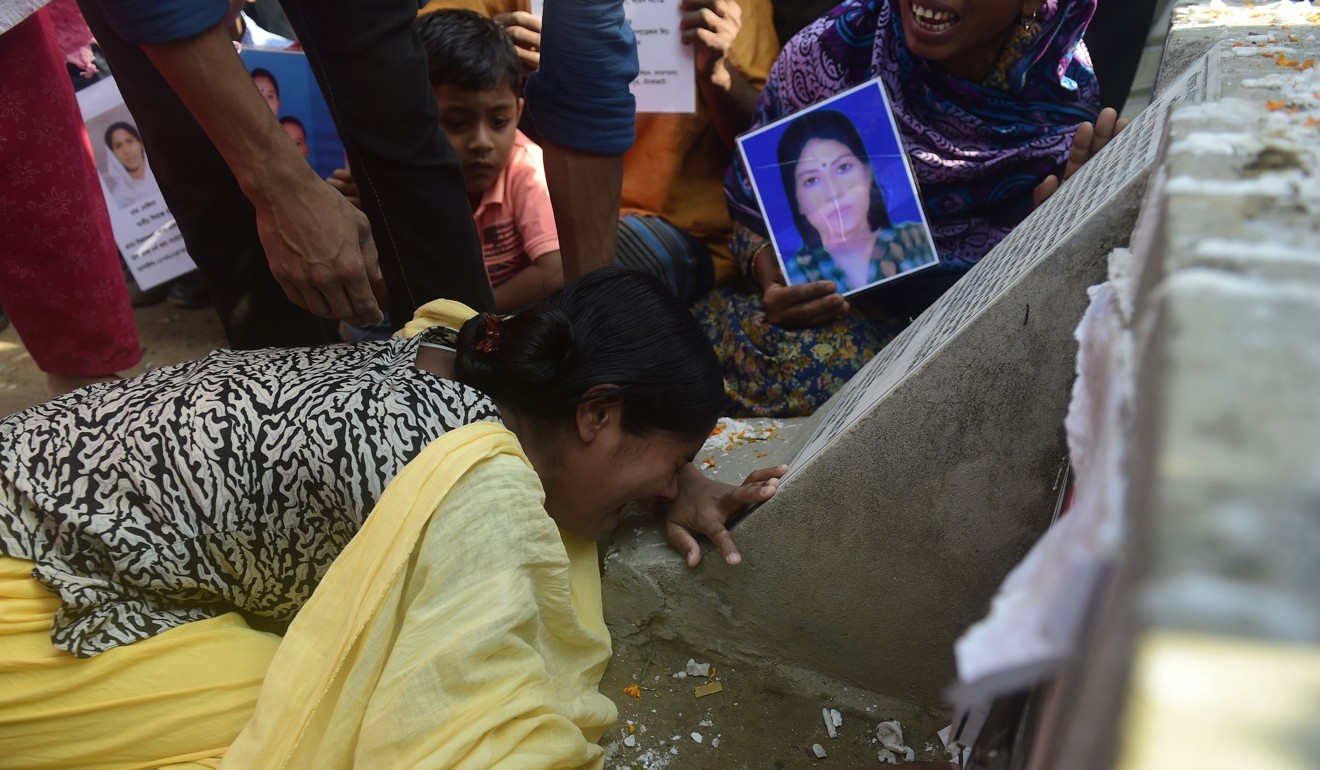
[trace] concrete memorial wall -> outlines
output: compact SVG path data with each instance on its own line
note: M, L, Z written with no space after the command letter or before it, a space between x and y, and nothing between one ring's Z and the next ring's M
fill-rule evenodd
M1314 768L1320 739L1320 605L1315 599L1320 561L1320 499L1320 412L1314 388L1320 377L1320 161L1320 9L1308 3L1243 3L1187 3L1176 15L1168 50L1207 46L1221 73L1214 101L1175 108L1142 219L1148 242L1135 250L1133 420L1126 442L1129 472L1124 553L1058 724L1031 767L1093 770L1186 767Z
M805 438L779 495L746 518L734 531L746 563L730 569L710 553L701 570L691 574L655 539L625 533L605 571L606 614L616 637L674 639L719 661L772 662L787 671L855 685L912 704L939 708L943 688L954 679L952 642L983 613L995 587L1045 528L1056 505L1059 479L1067 461L1062 433L1076 348L1071 336L1087 302L1086 287L1104 280L1108 252L1127 243L1171 101L1203 99L1214 76L1214 59L1202 58L1162 92L1157 101L880 354L798 432Z

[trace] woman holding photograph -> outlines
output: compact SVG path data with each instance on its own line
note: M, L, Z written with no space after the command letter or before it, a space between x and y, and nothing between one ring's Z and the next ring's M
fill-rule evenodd
M120 121L111 124L104 133L105 144L116 160L107 160L106 184L117 207L121 209L159 195L159 189L149 167L139 132L131 123Z
M727 409L741 415L799 415L812 413L909 322L991 249L1050 191L1121 129L1111 109L1098 115L1098 87L1082 39L1096 0L847 0L789 41L776 62L761 97L753 126L763 126L873 79L883 83L917 183L941 265L871 293L857 308L840 294L835 279L788 286L776 260L746 172L737 160L725 183L735 227L734 250L754 294L723 290L694 308L711 335L725 372Z
M920 221L893 224L863 141L852 121L840 111L820 110L808 113L791 123L778 142L778 163L794 222L803 244L791 259L785 259L788 284L795 285L822 280L834 281L840 294L859 289L937 260Z

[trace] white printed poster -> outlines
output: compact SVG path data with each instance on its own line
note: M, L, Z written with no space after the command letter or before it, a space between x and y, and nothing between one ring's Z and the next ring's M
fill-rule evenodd
M624 0L625 13L637 39L639 66L639 76L630 84L640 113L691 113L695 111L696 97L694 46L682 44L679 26L682 13L679 0Z
M623 0L625 14L637 40L639 74L629 87L636 100L637 113L694 113L696 108L695 57L693 46L682 44L680 22L683 12L680 7L680 0ZM531 0L531 13L543 19L545 0Z
M125 105L113 78L106 78L79 91L77 95L110 217L114 238L139 287L144 291L196 269L185 248L182 237L156 183L135 122Z

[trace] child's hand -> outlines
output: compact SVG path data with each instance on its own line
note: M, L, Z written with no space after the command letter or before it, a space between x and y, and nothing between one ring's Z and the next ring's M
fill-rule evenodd
M336 170L326 180L331 186L343 195L353 206L361 211L362 207L358 187L349 169L341 168Z
M540 18L529 13L520 11L495 14L492 19L503 28L514 44L516 52L527 74L535 71L539 68L541 31L542 27Z

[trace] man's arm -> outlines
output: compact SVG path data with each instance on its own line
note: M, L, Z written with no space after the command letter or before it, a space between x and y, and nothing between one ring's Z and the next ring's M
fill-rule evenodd
M224 22L199 35L180 41L142 45L143 50L197 120L223 158L256 210L258 230L274 275L291 301L322 317L342 319L358 325L378 322L382 316L370 284L382 280L366 217L317 175L288 139L250 79L229 38Z
M621 202L623 164L621 155L600 155L561 145L543 137L541 142L549 191L561 245L563 279L570 280L613 263L617 236L618 213ZM493 19L503 26L527 72L535 72L540 68L542 20L528 12L518 12L496 14Z
M635 101L628 88L638 73L636 41L626 21L621 0L547 0L543 22L539 68L527 82L526 97L543 144L547 180L558 229L566 281L613 263L623 174L623 153L633 144L635 124Z
M623 155L602 155L575 149L545 139L542 144L547 183L560 241L564 280L569 281L613 263L616 247L623 174Z

